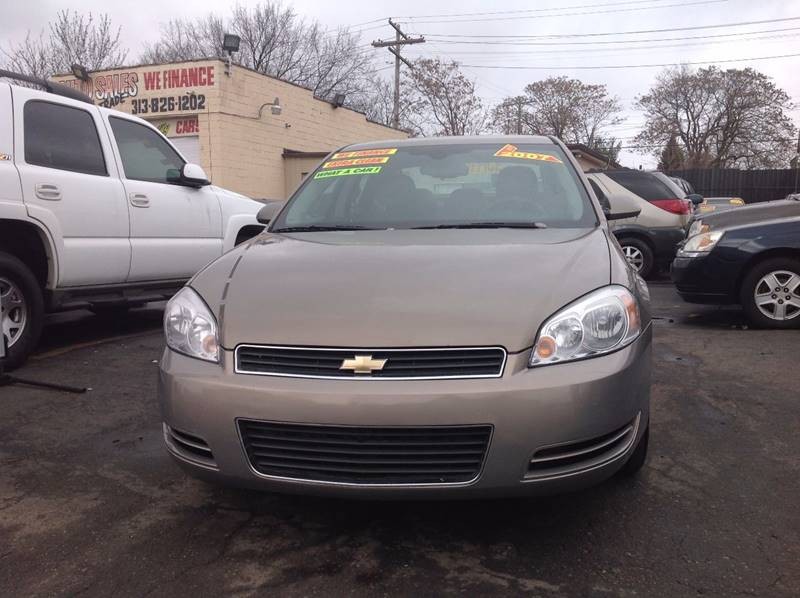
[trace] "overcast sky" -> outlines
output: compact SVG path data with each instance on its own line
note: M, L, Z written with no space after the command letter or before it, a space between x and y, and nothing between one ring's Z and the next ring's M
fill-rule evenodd
M350 26L360 31L367 52L372 39L392 37L394 32L386 23L367 22L394 16L410 34L424 34L430 41L405 48L406 55L451 58L463 63L465 72L476 81L486 103L495 104L504 96L519 94L527 83L553 75L567 75L591 83L602 83L624 103L626 121L612 130L628 144L644 119L631 107L636 96L647 91L660 67L632 68L637 65L717 61L800 54L800 0L561 0L486 2L470 0L439 2L405 0L401 3L383 0L359 1L297 0L283 3L294 7L301 16L319 20L325 27ZM84 12L108 13L115 24L122 26L122 36L132 63L137 59L143 43L157 39L160 24L174 17L197 17L210 11L224 15L233 4L212 0L141 0L115 3L97 0L74 0L70 4L48 0L6 1L0 23L0 45L23 39L28 29L37 34L60 9L69 8ZM752 66L772 78L800 104L800 56L720 63L730 67ZM645 34L603 35L596 34L720 25L791 18L799 20ZM654 158L626 149L621 160L626 166L654 165ZM534 39L446 37L457 36L578 36ZM379 66L390 64L388 50L374 50ZM569 67L622 65L631 68L578 70ZM535 70L496 68L502 66L549 67ZM791 114L800 124L800 109ZM459 40L483 43L451 43ZM253 5L256 0L238 3Z

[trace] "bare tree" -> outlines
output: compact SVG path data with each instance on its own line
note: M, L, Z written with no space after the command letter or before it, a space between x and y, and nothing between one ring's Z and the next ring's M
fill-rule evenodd
M142 56L143 62L157 63L222 56L222 34L229 32L240 36L240 51L234 58L237 63L252 69L311 89L319 98L328 99L339 93L345 94L349 104L357 101L359 96L369 91L369 81L373 71L371 54L360 48L357 37L344 28L328 33L316 22L308 22L300 18L291 7L285 7L279 2L266 1L251 8L236 6L227 19L210 14L194 21L173 20L163 27L160 40L146 48Z
M529 103L527 97L523 95L506 98L498 105L493 108L492 113L492 128L497 132L508 135L513 134L521 134L532 133L535 127L532 119L532 115L528 107Z
M687 167L738 167L749 168L785 166L791 158L796 129L788 114L793 105L787 93L776 86L769 77L750 68L722 70L713 66L693 71L686 67L666 70L659 75L655 84L647 94L639 98L637 105L645 114L647 123L635 139L636 143L652 149L656 156L674 134L685 153Z
M369 120L392 127L394 97L393 92L393 83L375 74L368 81L363 92L355 95L350 107L364 113ZM401 123L407 122L408 103L400 103L400 117Z
M618 162L619 156L622 149L622 141L613 136L609 136L607 137L598 135L594 137L589 146L591 149L596 150L605 155L613 162Z
M621 111L621 106L617 98L609 96L605 85L586 84L579 80L561 76L550 78L532 83L526 86L524 95L506 99L493 110L493 124L495 129L505 133L542 134L554 135L567 142L582 143L594 148L602 137L605 127L622 122L618 116Z
M406 82L403 87L406 91L403 100L407 105L407 120L409 128L415 133L421 135L463 135L478 134L484 130L487 119L487 113L476 91L475 83L467 78L460 70L456 62L447 63L437 59L421 59L414 61L414 68L405 72Z
M18 44L11 44L2 50L8 69L25 74L45 78L57 73L68 72L72 64L79 64L90 70L99 70L121 65L127 57L127 50L123 48L120 39L121 27L114 28L108 15L102 14L96 19L91 13L85 14L65 10L58 13L55 20L48 24L48 29L35 36L28 32L24 41Z
M223 56L222 43L225 28L222 19L214 15L210 14L193 22L176 19L168 22L162 26L160 39L156 43L145 45L141 58L141 62L153 64L184 61L199 58L211 58Z

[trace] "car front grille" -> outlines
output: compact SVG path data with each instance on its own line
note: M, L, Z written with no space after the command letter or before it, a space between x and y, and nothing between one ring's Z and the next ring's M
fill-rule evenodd
M341 349L254 345L240 345L235 349L236 373L310 378L385 379L488 378L501 377L506 359L506 351L501 347L468 348L408 349ZM357 359L376 366L368 373L357 372L352 369L342 369L347 363ZM381 363L381 369L376 368Z
M182 458L210 468L217 468L212 451L206 442L200 437L178 430L163 423L163 430L165 442L167 446L173 453Z
M625 426L607 434L590 439L538 449L530 460L526 478L543 478L570 474L602 465L624 454L631 446L636 437L639 423L640 414L635 419Z
M246 420L237 420L246 453L253 469L261 475L310 481L364 485L456 484L473 481L479 476L493 428L489 425L399 427L367 427L295 424Z

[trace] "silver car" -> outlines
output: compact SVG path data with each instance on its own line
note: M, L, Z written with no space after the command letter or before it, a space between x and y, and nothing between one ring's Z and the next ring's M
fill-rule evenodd
M275 206L266 206L259 217L269 229L204 268L169 303L165 312L166 348L161 361L159 388L165 444L179 465L208 480L272 491L390 498L455 497L548 494L595 484L619 472L631 474L640 469L647 454L652 334L647 286L628 264L607 226L607 219L636 216L636 208L623 197L613 202L618 212L605 214L574 158L561 142L552 138L521 136L418 139L348 146L327 157L275 216Z

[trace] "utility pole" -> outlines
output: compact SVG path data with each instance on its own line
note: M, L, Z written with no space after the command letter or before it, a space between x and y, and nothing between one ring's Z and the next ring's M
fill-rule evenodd
M413 68L413 65L401 56L400 52L402 46L412 44L425 43L424 37L418 37L414 38L410 37L402 31L399 25L393 22L391 18L387 21L395 30L395 40L391 41L383 41L381 40L373 41L371 45L376 48L386 47L395 57L395 69L394 100L392 121L394 128L399 128L400 84L400 62L405 63L408 67Z

